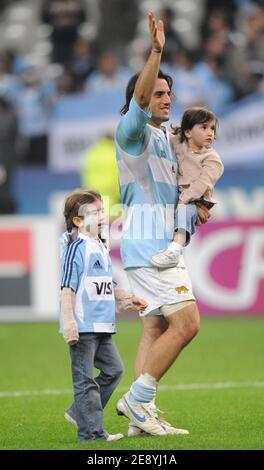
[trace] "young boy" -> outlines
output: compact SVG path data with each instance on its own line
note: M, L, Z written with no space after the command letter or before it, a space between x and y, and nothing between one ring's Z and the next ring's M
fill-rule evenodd
M74 402L65 414L65 418L78 427L78 437L80 441L92 441L100 439L104 439L108 441L121 439L123 435L119 433L110 436L103 428L103 409L120 380L123 370L123 366L118 352L112 340L112 336L115 332L115 298L118 310L143 311L147 305L144 300L129 294L118 288L114 289L112 277L112 264L107 250L101 237L104 221L101 195L94 191L75 190L66 200L64 211L65 220L69 237L69 242L63 253L61 263L61 328L65 341L69 343L74 393ZM94 366L101 371L95 379L93 375ZM77 230L77 237L74 241L71 235L73 230Z

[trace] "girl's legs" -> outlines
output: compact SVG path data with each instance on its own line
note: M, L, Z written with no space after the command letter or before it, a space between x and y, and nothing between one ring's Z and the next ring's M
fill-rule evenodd
M195 204L189 204L185 205L181 205L178 209L176 213L175 222L175 228L174 237L172 242L167 249L163 251L158 253L150 258L150 261L152 265L161 269L164 269L177 266L183 251L183 247L187 245L190 241L190 237L194 234L195 230L195 225L197 218L197 209Z

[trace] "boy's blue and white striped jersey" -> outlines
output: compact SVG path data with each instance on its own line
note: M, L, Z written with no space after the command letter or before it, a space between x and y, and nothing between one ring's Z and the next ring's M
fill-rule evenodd
M100 332L115 333L115 305L112 275L112 265L109 253L101 241L96 241L80 233L77 239L68 245L62 254L61 263L61 288L65 287L70 288L76 293L74 311L74 316L77 322L79 332ZM60 332L63 332L62 318L60 324Z
M176 178L177 172L177 161L168 130L156 128L148 124L151 114L143 111L133 97L130 103L129 110L121 119L116 132L117 163L119 168L119 177L121 200L125 210L125 218L123 226L123 234L121 246L121 257L125 268L138 267L147 267L151 266L149 259L157 251L166 249L173 238L175 206L178 200L178 194Z

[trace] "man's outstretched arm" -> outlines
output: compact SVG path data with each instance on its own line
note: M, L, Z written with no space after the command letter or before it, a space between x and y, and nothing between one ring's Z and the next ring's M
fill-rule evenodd
M149 12L149 25L152 47L150 55L137 81L134 94L136 100L138 104L144 111L148 110L150 102L153 92L156 80L158 76L163 48L165 43L165 38L163 21L159 20L156 25L155 18L153 12Z

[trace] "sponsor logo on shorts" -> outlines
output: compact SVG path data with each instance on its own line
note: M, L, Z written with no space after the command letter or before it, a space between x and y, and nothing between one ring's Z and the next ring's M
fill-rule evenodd
M175 289L178 294L185 294L189 292L189 289L185 286L178 286L180 287L176 287Z

